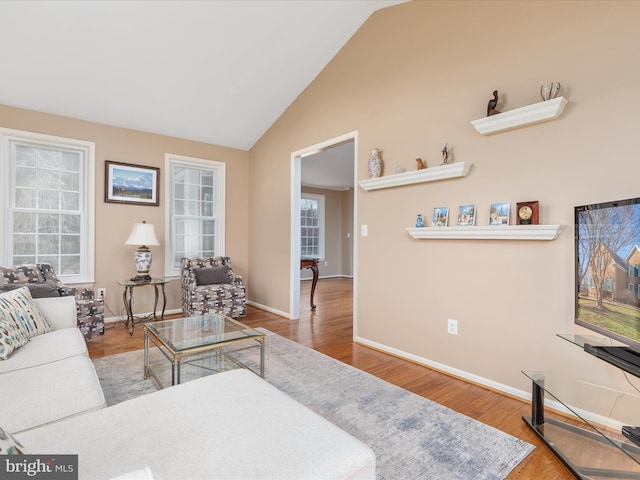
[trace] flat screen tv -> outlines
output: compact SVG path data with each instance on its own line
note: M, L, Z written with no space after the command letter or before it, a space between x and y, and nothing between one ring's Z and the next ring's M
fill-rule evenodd
M575 276L576 280L575 301L575 323L630 346L635 350L640 351L640 198L635 198L575 207Z

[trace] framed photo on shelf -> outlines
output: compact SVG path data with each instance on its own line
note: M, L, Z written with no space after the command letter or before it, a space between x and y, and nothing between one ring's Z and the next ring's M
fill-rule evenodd
M449 207L435 207L434 210L432 220L432 227L445 227L448 225L448 221Z
M502 203L492 203L490 207L489 225L495 225L499 226L504 225L509 225L510 205L509 201Z
M475 221L476 205L461 205L459 209L457 220L457 226L475 226Z
M105 202L158 206L159 204L159 184L160 168L143 166L110 161L105 161Z

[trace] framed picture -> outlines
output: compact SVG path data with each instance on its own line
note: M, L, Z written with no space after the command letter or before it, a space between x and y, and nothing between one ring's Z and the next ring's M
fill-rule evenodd
M448 219L449 209L448 207L435 207L434 210L432 220L432 227L446 227L448 223Z
M459 211L457 221L457 226L475 226L475 219L476 205L463 205L459 207Z
M151 167L115 162L106 160L105 165L105 202L158 206L159 204L159 183L160 169L155 167Z
M490 207L489 225L509 225L510 205L509 201L504 203L492 203Z

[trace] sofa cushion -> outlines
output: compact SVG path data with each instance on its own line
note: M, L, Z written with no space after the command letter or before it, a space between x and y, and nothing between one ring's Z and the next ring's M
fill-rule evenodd
M91 360L87 356L79 355L54 362L1 374L0 379L0 411L0 425L13 434L103 408L106 404L99 381ZM23 443L31 452L50 453L38 449L34 449Z
M55 283L51 280L47 280L46 282L42 283L14 284L8 284L3 286L1 290L5 292L24 287L28 288L31 294L32 298L40 298L61 297L60 292Z
M11 434L7 432L0 426L0 454L13 455L22 455L26 454L26 450L24 448Z
M228 273L228 266L225 265L219 266L200 268L194 269L194 273L197 285L228 284L230 281Z
M0 374L7 372L28 368L57 361L78 355L87 356L87 348L86 343L82 334L77 328L67 328L34 337L25 345L15 350L8 360L4 361L0 361Z
M150 466L160 479L208 479L302 479L375 478L375 455L369 447L246 369L237 369L195 380L136 398L93 412L16 435L17 439L31 451L61 454L78 454L79 479L105 479Z
M18 348L28 343L29 339L24 332L20 329L11 321L5 320L4 317L0 317L0 359L5 360Z
M50 332L51 328L39 309L34 303L28 288L24 287L7 292L0 293L0 317L4 317L6 320L14 322L16 326L24 331L29 338L45 333Z

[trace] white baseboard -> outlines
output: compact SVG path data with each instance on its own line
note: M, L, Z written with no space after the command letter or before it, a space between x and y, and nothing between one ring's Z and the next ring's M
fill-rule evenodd
M260 309L276 315L284 317L288 319L290 319L290 314L286 312L281 311L249 300L246 301L247 304Z
M344 278L353 279L353 275L338 274L336 275L330 275L322 276L322 275L318 277L319 279L340 278ZM301 281L311 281L313 277L306 277L302 278L301 276Z
M484 386L490 389L498 391L517 398L520 398L529 402L531 401L531 392L520 390L498 382L464 371L415 355L400 350L357 336L355 341L362 344L370 347L413 362L422 365L426 366L476 384Z

